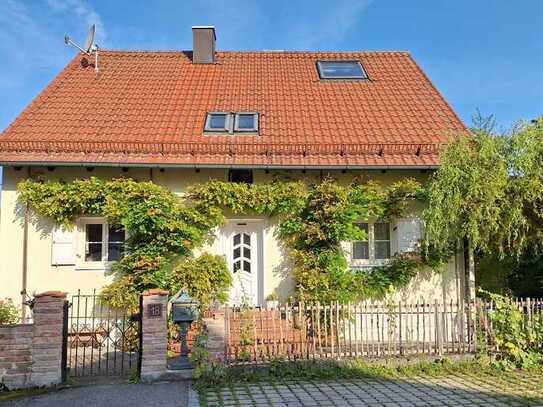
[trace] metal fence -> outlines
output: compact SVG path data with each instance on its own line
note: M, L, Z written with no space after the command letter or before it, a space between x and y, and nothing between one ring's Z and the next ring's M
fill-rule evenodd
M121 375L129 374L132 370L137 369L140 352L139 345L140 319L138 314L132 314L124 310L114 310L102 304L98 295L94 292L90 294L83 294L79 292L71 297L68 312L67 328L65 333L66 351L66 369L69 375L75 377Z
M363 357L367 358L459 354L477 352L477 332L479 328L487 335L492 336L492 328L488 314L494 310L494 303L477 301L461 303L453 302L423 301L416 303L388 302L373 302L369 301L353 304L323 304L317 303L285 304L272 309L256 308L225 308L225 351L227 361L232 364L265 361L281 357L288 360L307 359L335 359ZM517 305L525 310L527 320L541 320L542 302L537 300L524 300Z

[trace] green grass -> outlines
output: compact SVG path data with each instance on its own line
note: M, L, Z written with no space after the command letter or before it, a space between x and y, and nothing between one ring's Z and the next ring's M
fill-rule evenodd
M391 379L421 377L445 377L453 375L477 377L491 377L501 381L511 381L512 377L519 380L526 375L543 375L543 367L529 371L506 371L483 360L473 359L466 361L453 361L449 359L438 359L434 361L428 361L394 366L375 363L370 363L358 360L344 361L275 361L263 366L247 366L226 368L204 376L198 380L197 387L203 389L210 387L225 386L242 383L252 383L264 381L271 382L285 380L325 380L370 378Z
M34 396L44 394L55 390L57 389L43 388L31 388L29 389L23 389L13 390L2 392L0 392L0 402L18 399L20 398Z

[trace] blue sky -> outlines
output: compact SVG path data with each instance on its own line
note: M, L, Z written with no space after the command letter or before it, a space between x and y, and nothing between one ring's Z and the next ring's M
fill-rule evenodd
M75 50L64 45L63 40L65 32L83 43L90 23L98 25L97 42L104 49L191 49L191 25L215 25L218 33L218 48L224 50L300 49L315 50L409 50L466 123L470 124L472 115L478 108L484 115L495 114L499 127L506 129L519 119L531 119L543 113L543 45L543 0L358 0L311 1L289 0L228 0L184 0L0 0L0 130L4 129L74 55Z

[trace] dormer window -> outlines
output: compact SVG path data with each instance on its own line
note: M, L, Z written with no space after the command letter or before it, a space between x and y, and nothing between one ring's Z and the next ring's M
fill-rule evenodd
M207 133L227 133L231 134L240 133L258 133L258 113L254 112L239 112L235 113L223 112L211 112L207 114L204 130Z
M229 113L216 112L212 112L207 115L205 127L205 131L214 132L231 132L231 114Z
M367 75L359 61L318 61L317 66L320 78L323 79L367 79Z
M242 113L236 113L235 120L234 131L245 132L254 132L258 131L258 113L248 112Z

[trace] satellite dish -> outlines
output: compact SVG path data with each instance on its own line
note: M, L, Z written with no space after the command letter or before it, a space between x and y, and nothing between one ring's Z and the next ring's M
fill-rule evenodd
M90 28L88 33L87 38L85 45L85 49L87 53L89 53L93 47L94 45L95 32L96 30L95 24L92 24Z
M98 71L98 46L94 42L96 30L95 24L92 24L89 30L85 44L84 48L80 46L76 43L70 39L69 35L65 35L64 41L66 45L75 47L83 53L90 56L93 52L95 55L95 71Z
M90 55L92 51L96 51L97 47L94 42L95 35L96 29L95 24L92 24L89 30L84 48L80 46L76 43L70 39L69 35L65 35L64 40L65 44L74 47L78 49L85 54Z

